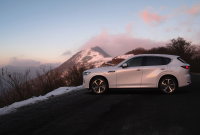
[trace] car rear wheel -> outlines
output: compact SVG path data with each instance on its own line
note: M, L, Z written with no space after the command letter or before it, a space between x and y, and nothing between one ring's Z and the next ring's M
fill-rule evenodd
M159 85L159 89L163 92L169 94L174 92L177 88L177 84L176 80L172 77L168 76L170 77L165 77L160 80Z
M91 83L91 87L90 87L93 92L93 93L98 94L102 94L106 92L108 88L108 85L106 80L102 77L97 77L93 79Z

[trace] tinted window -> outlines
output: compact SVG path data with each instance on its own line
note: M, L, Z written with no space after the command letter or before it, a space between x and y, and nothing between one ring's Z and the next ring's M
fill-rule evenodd
M184 60L179 57L177 59L183 63L186 63Z
M129 68L130 67L141 66L142 64L142 57L135 57L137 58L133 58L127 62L126 62Z
M146 57L146 66L160 65L164 65L164 61L162 57L158 57L152 56L153 57L150 56L148 57Z
M169 64L171 61L171 59L169 58L164 57L165 64Z

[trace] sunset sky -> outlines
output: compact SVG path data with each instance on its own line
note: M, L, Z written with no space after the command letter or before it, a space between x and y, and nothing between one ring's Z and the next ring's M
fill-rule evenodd
M182 37L196 45L200 45L200 1L196 0L169 0L167 1L155 0L76 0L0 0L0 67L7 65L39 66L40 64L49 63L56 65L58 65L64 62L79 50L95 46L99 46L106 52L112 56L118 55L134 49L137 47L143 47L148 49L152 47L163 46L173 38Z

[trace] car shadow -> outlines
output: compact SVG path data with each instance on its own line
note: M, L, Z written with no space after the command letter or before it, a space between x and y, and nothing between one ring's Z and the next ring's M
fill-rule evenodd
M157 89L138 89L128 88L124 88L122 89L108 89L110 90L106 93L104 94L134 94L147 95L151 94L156 95L164 94L162 92Z
M188 94L192 92L186 88L181 88L177 89L174 93L170 94L166 94L159 90L160 89L152 88L143 88L137 89L139 88L123 88L119 89L110 89L105 93L101 95L112 95L127 94L131 94L146 95L173 95ZM85 93L83 94L95 95L99 95L94 93L93 92L89 90Z

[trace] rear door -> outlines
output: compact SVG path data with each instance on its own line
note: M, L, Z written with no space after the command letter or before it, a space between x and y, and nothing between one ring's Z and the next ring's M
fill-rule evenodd
M146 88L144 87L149 87L153 88L157 87L158 81L158 80L162 75L166 74L167 70L167 65L164 64L166 64L164 58L159 56L146 56L144 57L145 63L143 69L143 73L142 78L141 87Z

